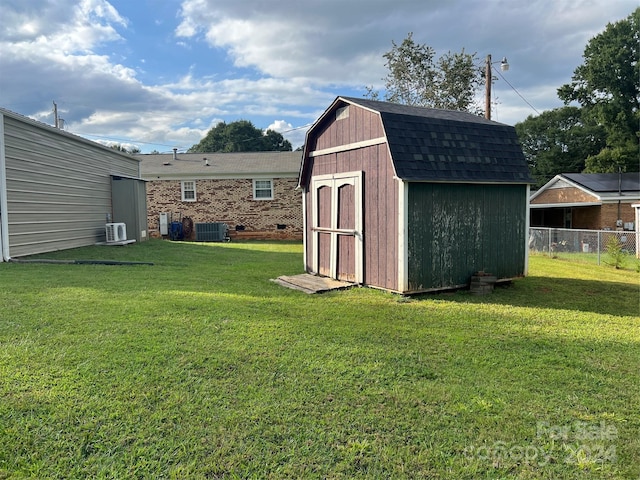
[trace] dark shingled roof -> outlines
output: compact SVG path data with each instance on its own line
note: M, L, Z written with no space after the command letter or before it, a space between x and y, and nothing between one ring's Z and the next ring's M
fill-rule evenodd
M380 113L397 176L408 181L534 183L531 176L514 128L467 112L426 108L348 97L338 97L343 101Z
M596 193L615 192L621 191L624 192L636 192L640 191L640 173L635 172L631 173L594 173L590 174L572 173L563 173L562 176L583 187Z

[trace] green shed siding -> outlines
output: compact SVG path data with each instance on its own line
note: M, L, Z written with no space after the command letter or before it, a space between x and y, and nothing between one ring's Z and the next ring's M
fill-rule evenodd
M496 275L498 279L513 278L524 274L526 215L526 185L422 183L409 183L408 204L408 273L409 291L418 291L467 285L473 273L481 270Z

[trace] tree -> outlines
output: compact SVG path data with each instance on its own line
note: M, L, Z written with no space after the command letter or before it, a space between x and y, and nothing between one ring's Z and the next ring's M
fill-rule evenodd
M205 137L197 144L192 146L188 151L192 153L201 152L222 152L226 153L233 152L266 151L292 151L292 144L279 133L273 130L268 130L264 132L260 129L254 126L252 122L245 120L239 120L228 124L224 122L218 123L215 127L211 128Z
M526 120L514 125L532 176L536 179L538 188L559 173L577 173L585 170L585 159L592 155L596 155L606 144L606 133L604 128L590 121L585 122L580 108L573 106L567 106L543 112L538 116L529 116Z
M141 151L138 147L132 146L134 147L127 147L120 144L111 144L110 147L111 148L118 151L130 154L137 154L141 152Z
M612 24L608 24L604 31L591 39L583 51L584 63L575 69L571 82L558 88L558 95L566 104L575 101L584 109L583 115L604 128L607 136L606 149L591 160L588 167L593 171L617 171L618 167L638 169L638 127L640 120L640 40L640 7L625 19Z
M616 173L620 171L629 172L638 171L639 163L639 154L637 145L630 145L627 147L621 147L605 148L595 155L590 156L586 159L584 173Z
M416 44L410 32L400 45L392 41L392 49L383 55L386 60L385 66L390 70L385 80L385 100L396 103L429 107L471 111L477 113L481 110L475 103L475 94L482 85L481 69L477 65L476 54L468 54L463 50L459 53L448 52L444 55L436 59L435 49L423 44ZM380 94L371 87L367 87L367 96L376 100Z

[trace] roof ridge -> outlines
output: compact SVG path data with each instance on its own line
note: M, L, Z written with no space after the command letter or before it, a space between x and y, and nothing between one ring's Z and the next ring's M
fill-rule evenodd
M460 110L438 108L416 105L410 105L392 102L352 97L342 96L338 98L350 103L374 110L382 114L396 114L426 118L435 118L447 121L462 121L497 126L506 124L487 119L481 116L468 111Z

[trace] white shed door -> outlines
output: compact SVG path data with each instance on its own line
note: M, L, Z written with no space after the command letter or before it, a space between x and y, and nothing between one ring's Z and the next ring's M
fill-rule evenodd
M363 243L362 220L362 171L336 174L313 176L312 181L312 245L313 271L321 275L340 280L363 283Z

